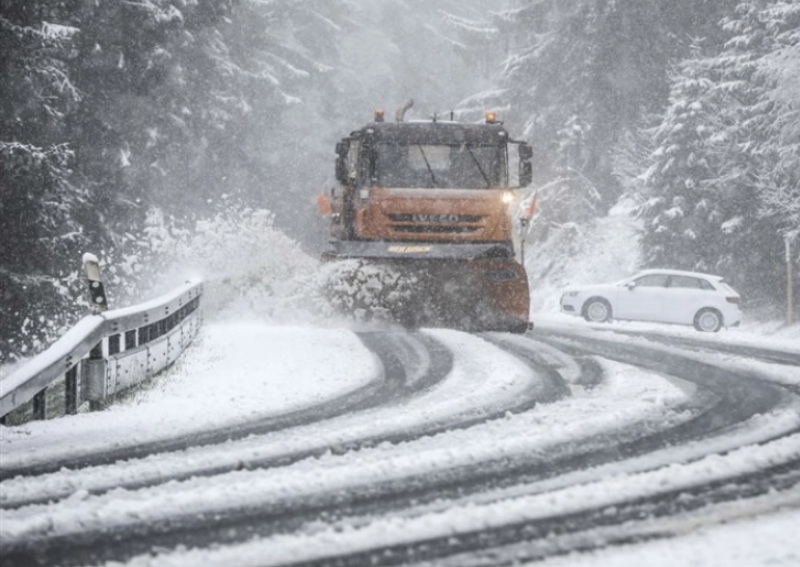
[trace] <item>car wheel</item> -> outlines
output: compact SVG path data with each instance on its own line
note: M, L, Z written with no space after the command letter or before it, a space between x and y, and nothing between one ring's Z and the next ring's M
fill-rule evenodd
M694 319L694 326L698 331L705 332L718 332L723 325L723 319L721 313L715 309L708 308L704 308L697 313Z
M590 299L584 304L583 311L583 316L587 321L597 323L610 321L612 314L612 310L610 304L604 299L595 297Z

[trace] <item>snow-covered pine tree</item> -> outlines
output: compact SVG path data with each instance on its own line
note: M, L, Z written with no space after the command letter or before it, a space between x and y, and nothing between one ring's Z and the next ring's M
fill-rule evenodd
M726 144L723 136L711 137L721 129L709 127L721 113L724 100L720 100L709 75L709 60L698 55L683 62L672 82L669 105L659 125L652 132L654 149L649 167L643 177L648 197L641 210L645 223L642 242L647 263L654 266L712 272L717 266L708 259L717 257L711 250L715 242L714 226L719 227L724 214L713 188L723 168L714 144Z
M762 214L775 220L785 235L796 234L800 227L800 2L779 2L766 6L762 13L769 31L774 37L774 47L764 57L757 74L770 87L763 97L770 107L768 132L762 142L762 153L771 156L758 178ZM800 245L796 245L797 252L800 259Z
M315 0L271 3L244 2L235 12L226 33L240 69L245 71L249 108L247 120L237 125L238 155L232 163L231 175L240 177L249 202L276 212L276 224L293 237L308 243L313 240L315 221L318 217L314 198L323 187L321 183L332 169L330 156L336 140L333 125L344 110L339 99L342 90L336 84L343 74L340 63L340 50L343 37L354 28L348 4L340 0Z
M130 224L134 213L134 225L141 219L148 206L186 206L204 198L206 184L192 183L212 171L214 158L201 153L209 146L208 134L224 127L229 118L229 100L219 96L217 91L227 78L216 63L224 54L224 46L218 45L215 27L221 25L234 2L199 1L190 3L168 0L148 0L134 3L98 3L85 7L81 14L82 25L74 71L85 91L83 114L75 127L75 136L82 149L80 165L102 188L111 223ZM213 144L211 151L225 151L221 144Z
M614 170L615 156L642 126L643 120L653 113L660 113L668 100L668 70L676 57L686 55L690 36L716 31L715 22L736 0L659 2L655 0L581 0L573 2L550 0L525 0L505 16L505 32L513 36L505 83L513 104L513 115L526 122L526 133L535 149L535 183L545 186L568 175L582 182L571 191L588 197L589 189L602 197L597 209L575 206L574 218L582 220L603 212L615 202L622 189Z
M546 183L570 171L588 181L604 198L606 205L611 204L620 192L611 174L609 151L622 130L635 124L642 112L657 101L664 88L659 73L665 66L665 54L655 47L664 31L658 29L659 9L657 2L601 2L582 0L575 2L527 2L509 17L508 30L514 37L512 52L508 60L506 82L512 99L514 115L525 120L527 134L535 145L537 183Z
M779 166L780 155L786 155L780 135L776 135L776 107L773 95L775 82L763 71L765 58L775 51L783 24L766 16L762 3L740 3L735 15L725 19L722 26L728 37L724 44L709 47L710 55L686 60L673 80L671 104L653 135L657 148L645 175L650 191L650 199L643 210L646 222L643 242L649 264L716 272L724 275L752 300L780 297L782 258L782 244L777 218L764 214L763 200L769 189L786 182ZM694 106L698 112L692 115L686 111Z
M783 248L779 218L762 214L764 189L774 184L781 177L780 156L783 152L785 140L778 134L779 127L775 125L780 111L774 100L775 80L765 71L765 60L781 48L781 34L798 27L797 7L793 18L780 8L785 2L768 0L739 3L734 14L722 22L723 30L729 35L723 51L716 59L721 78L719 88L725 90L730 102L724 109L734 127L732 135L735 144L725 155L731 179L721 179L719 190L724 209L724 216L720 229L725 235L718 250L721 269L755 302L768 304L783 296Z
M73 55L76 28L64 24L64 7L47 2L20 0L3 3L0 13L0 171L0 363L38 348L74 316L78 308L73 299L81 288L74 275L80 267L80 256L89 240L102 238L86 186L74 172L74 146L67 143L66 128L81 100L80 91L67 69Z

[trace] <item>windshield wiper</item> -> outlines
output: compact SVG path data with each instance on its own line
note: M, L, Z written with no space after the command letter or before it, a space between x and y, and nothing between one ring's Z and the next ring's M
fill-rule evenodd
M429 162L425 153L421 145L418 144L417 147L418 147L423 158L427 168L429 172L433 183L433 187L438 187L438 183L434 173Z
M466 144L466 148L477 168L483 177L486 183L486 187L489 188L491 187L491 183L488 177L482 168L478 160L471 149L470 145Z

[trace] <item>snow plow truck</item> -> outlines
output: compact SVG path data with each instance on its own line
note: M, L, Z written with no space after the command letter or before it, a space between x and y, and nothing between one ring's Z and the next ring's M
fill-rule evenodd
M383 309L392 319L408 327L441 326L471 331L493 330L523 332L529 329L529 292L526 271L515 258L511 209L515 199L513 190L531 183L531 146L512 139L493 113L487 113L483 123L462 123L451 120L405 121L404 117L413 100L398 110L394 122L385 121L383 111L375 111L374 120L336 144L336 179L342 186L319 198L322 211L330 217L330 246L323 254L323 260L350 261L350 268L362 276L349 275L348 293L359 294L358 286L391 287L380 294ZM513 188L509 182L509 151L514 145L518 149L519 184ZM364 271L375 270L391 277L373 278ZM338 302L352 310L357 301Z

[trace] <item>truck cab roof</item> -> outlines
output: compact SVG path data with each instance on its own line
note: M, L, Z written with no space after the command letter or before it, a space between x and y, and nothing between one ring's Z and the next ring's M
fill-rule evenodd
M498 145L508 143L508 134L501 124L471 124L443 121L414 121L397 123L381 122L374 122L370 123L360 130L353 132L351 136L357 139L369 138L377 142L407 144L458 145L466 143L472 145Z

